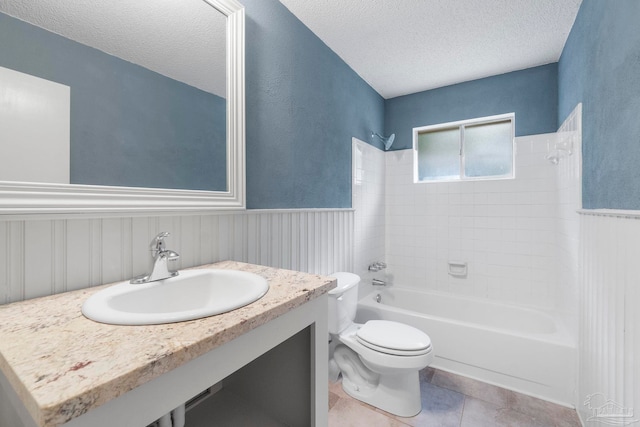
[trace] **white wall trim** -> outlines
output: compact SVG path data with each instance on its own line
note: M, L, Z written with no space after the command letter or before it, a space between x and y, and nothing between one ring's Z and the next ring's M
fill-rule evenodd
M356 210L353 208L302 208L298 209L248 209L239 213L252 214L256 213L261 214L265 213L269 214L290 213L303 213L308 212L312 213L327 212L353 212Z
M162 210L152 212L142 211L123 211L107 212L95 211L72 213L46 213L0 215L0 222L32 220L61 220L84 219L128 218L181 216L201 216L210 215L214 216L235 215L268 214L301 213L344 212L355 212L354 208L304 208L300 209L254 209L232 210L220 209L208 210L196 209L187 211L175 210Z
M608 209L581 209L577 211L580 215L601 216L621 218L640 218L640 210L630 210Z

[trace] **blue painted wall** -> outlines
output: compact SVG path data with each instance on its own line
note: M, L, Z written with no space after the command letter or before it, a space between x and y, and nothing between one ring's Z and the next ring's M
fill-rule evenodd
M416 127L514 112L516 117L516 136L553 132L557 131L557 63L546 65L462 83L390 99L385 101L385 135L396 133L396 139L391 150L412 148L412 129Z
M559 121L562 122L579 102L583 102L583 204L584 208L640 209L640 1L634 0L605 1L601 0L584 0L559 61Z
M384 117L384 100L331 50L277 0L243 0L246 14L246 82L247 208L338 208L351 207L351 142L353 136L368 142L371 130L382 132Z
M0 66L23 72L71 87L71 182L78 184L101 184L105 185L210 190L226 190L226 101L221 98L33 26L0 13Z
M409 148L411 144L411 129L417 126L516 111L516 135L523 135L556 131L558 122L557 63L391 99L386 101L365 82L277 0L243 0L246 14L246 82L247 208L342 208L351 206L351 140L353 136L368 142L371 131L398 134L393 149ZM141 111L113 118L122 121L140 116ZM0 38L12 32L3 22L0 26ZM66 84L63 78L55 78L45 77ZM63 75L67 72L48 70L49 74L56 72ZM33 52L32 56L42 56L44 52ZM175 145L175 154L181 151L181 146ZM120 174L107 171L110 177Z

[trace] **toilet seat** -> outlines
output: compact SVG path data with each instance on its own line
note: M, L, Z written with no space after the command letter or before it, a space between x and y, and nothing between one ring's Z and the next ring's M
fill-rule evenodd
M370 320L356 331L356 338L359 343L373 350L388 354L402 356L416 356L425 354L431 352L431 341L428 335L418 329L408 325L392 321L376 320Z

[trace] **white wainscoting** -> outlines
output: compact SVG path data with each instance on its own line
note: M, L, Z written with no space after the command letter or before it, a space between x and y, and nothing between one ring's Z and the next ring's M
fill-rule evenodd
M578 400L576 406L585 426L602 426L611 425L611 419L588 419L594 416L597 409L608 410L617 407L633 412L633 416L627 421L640 420L640 277L637 267L640 263L640 212L633 211L581 210L581 229L580 326Z
M168 247L180 253L177 268L186 268L228 259L319 274L329 274L335 271L353 271L353 246L354 212L349 209L323 210L253 210L231 213L225 212L205 215L79 219L49 219L0 221L0 304L8 303L127 279L146 272L150 261L149 242L159 231L168 231L172 234L167 240Z

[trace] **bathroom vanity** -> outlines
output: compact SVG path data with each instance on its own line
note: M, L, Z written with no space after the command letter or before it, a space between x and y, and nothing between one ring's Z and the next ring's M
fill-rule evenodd
M235 414L243 414L244 410L228 403L240 400L268 415L270 425L326 426L328 409L327 354L327 292L336 285L332 278L236 262L226 261L202 267L252 272L268 279L270 289L265 296L251 304L227 313L191 321L148 326L121 326L98 323L83 317L80 308L85 300L105 286L86 289L0 306L0 427L109 426L144 427L206 390L213 395L193 409L200 414L191 420L188 411L186 426L201 427L203 418L213 427L219 419L231 424ZM208 409L204 407L227 391L235 398L220 401Z

